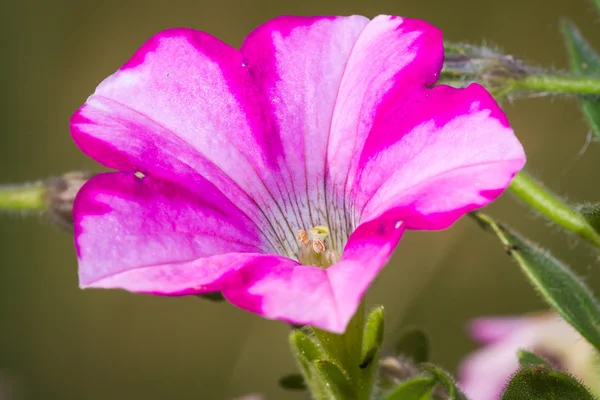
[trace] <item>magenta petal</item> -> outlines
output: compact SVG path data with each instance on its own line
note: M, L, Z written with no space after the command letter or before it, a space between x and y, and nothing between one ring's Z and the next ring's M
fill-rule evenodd
M223 290L225 297L234 304L268 318L281 320L296 324L309 324L332 332L343 333L349 321L356 311L364 293L379 271L384 266L404 231L403 225L394 220L384 217L362 225L350 236L341 261L326 270L315 267L301 265L289 259L278 257L264 258L248 264L230 276Z
M389 93L393 90L404 92L404 96L395 98L398 107L404 108L407 114L413 112L412 93L423 91L425 85L435 83L442 68L443 58L442 34L438 29L423 21L387 16L378 16L367 25L356 42L345 71L332 121L328 150L328 160L330 167L330 177L329 182L335 192L340 192L342 196L351 197L355 184L362 148L373 133L377 114L390 107L392 98ZM394 118L389 119L390 125L397 126L403 124L402 118ZM394 132L397 128L391 128L390 133Z
M175 29L162 32L150 39L120 70L104 81L71 120L72 137L83 151L107 167L128 171L138 171L167 180L196 191L200 181L208 180L264 230L272 230L273 239L282 243L278 253L292 255L296 245L290 238L299 230L326 223L326 208L323 179L325 168L326 143L335 101L345 65L357 37L368 21L365 17L279 17L259 27L249 35L240 52L206 33L185 29ZM287 225L270 223L285 220Z
M132 174L120 173L100 174L87 183L79 192L74 206L75 226L75 239L79 262L80 283L82 287L116 287L134 291L170 294L189 291L193 288L197 292L207 291L197 287L210 284L230 270L235 269L244 257L235 253L260 253L272 251L267 241L252 221L210 186L204 186L204 195L197 195L173 184L157 181L150 177L141 179Z
M422 98L416 97L411 108L403 108L401 104L384 111L377 119L372 133L364 147L359 168L360 172L357 199L358 207L363 210L362 219L369 219L391 209L412 229L443 229L467 212L487 204L496 198L508 185L513 177L525 164L525 156L522 147L508 125L505 117L492 97L480 85L472 85L465 89L456 89L444 86L422 91ZM398 126L390 126L390 121L401 121Z
M510 376L518 370L519 366L517 355L517 351L528 344L518 339L514 339L501 342L482 349L467 357L460 367L459 375L461 387L469 399L474 400L495 400L500 399L502 390L508 382Z
M489 318L479 318L472 321L470 327L471 336L478 341L483 343L490 344L506 339L511 335L516 333L528 324L524 317L491 317Z

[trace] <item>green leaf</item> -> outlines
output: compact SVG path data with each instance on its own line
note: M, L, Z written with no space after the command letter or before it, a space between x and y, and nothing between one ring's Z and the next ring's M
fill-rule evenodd
M302 375L298 374L289 374L279 379L279 386L286 390L306 390L307 388L305 381Z
M448 400L467 400L466 396L461 392L454 380L447 372L436 366L427 362L422 365L423 370L432 374L435 379L444 389L448 397Z
M579 31L573 23L567 20L562 20L560 26L567 48L570 60L571 68L574 72L584 76L600 76L600 57L591 46L583 37ZM600 97L596 96L581 96L580 101L584 114L592 130L597 137L600 137ZM600 1L596 0L596 4Z
M517 354L518 356L519 362L522 368L537 366L551 366L547 361L540 357L535 354L525 350L519 350Z
M324 390L332 400L354 400L358 398L353 387L348 379L338 366L333 363L326 360L317 360L312 363L313 376L319 381Z
M429 400L434 389L437 383L435 379L428 377L419 377L405 382L398 386L385 397L385 400Z
M404 333L395 346L395 353L413 361L411 362L418 363L427 362L429 359L430 350L429 345L429 340L426 334L421 329L414 328Z
M541 249L511 230L497 223L489 217L479 212L472 215L481 223L491 228L493 232L497 235L503 244L507 253L513 256L526 276L547 302L571 325L596 348L600 350L600 308L598 303L584 283L571 272L568 268L546 251Z
M554 370L547 366L531 366L533 367L523 368L514 375L506 387L502 396L502 400L594 400L595 398L588 390L588 389L574 378L564 373Z

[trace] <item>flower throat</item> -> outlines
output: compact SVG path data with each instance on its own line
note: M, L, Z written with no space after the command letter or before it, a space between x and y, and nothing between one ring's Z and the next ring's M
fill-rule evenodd
M339 254L331 245L329 238L330 235L329 228L325 226L315 226L308 231L303 230L299 230L297 237L300 243L298 254L298 261L304 265L316 266L325 269L340 261L341 258Z

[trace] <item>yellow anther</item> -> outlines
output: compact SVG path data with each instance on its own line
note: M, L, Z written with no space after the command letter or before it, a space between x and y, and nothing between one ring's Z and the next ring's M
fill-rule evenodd
M309 237L308 233L304 230L299 230L298 233L297 238L300 242L304 244L308 244L310 240Z

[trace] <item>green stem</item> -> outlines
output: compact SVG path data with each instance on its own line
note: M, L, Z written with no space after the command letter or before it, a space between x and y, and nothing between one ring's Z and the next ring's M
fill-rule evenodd
M23 212L24 211L42 212L46 208L45 197L46 191L44 186L41 182L36 184L0 186L0 210Z
M544 91L556 93L587 95L600 95L600 78L560 75L527 75L522 78L515 81L513 89L517 90L519 89L539 91Z
M589 225L585 219L574 211L565 203L545 188L543 184L535 180L524 172L520 172L515 177L509 187L513 194L520 198L521 200L564 228L576 233L596 246L600 247L600 235Z

